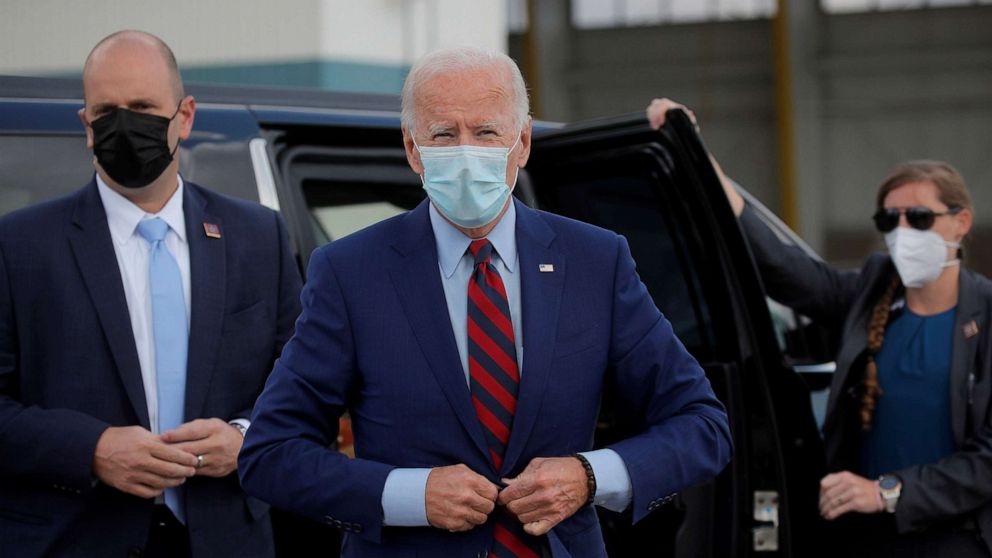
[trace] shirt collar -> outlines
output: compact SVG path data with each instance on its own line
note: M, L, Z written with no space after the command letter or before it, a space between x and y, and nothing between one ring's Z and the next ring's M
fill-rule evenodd
M450 278L454 272L459 262L465 254L472 239L465 235L441 215L431 202L429 208L430 221L435 237L440 267L445 277ZM515 204L512 197L506 212L486 238L490 241L503 264L510 273L515 273L517 261L517 247L515 239Z
M107 217L108 224L112 237L117 244L123 246L133 237L138 223L144 219L158 217L164 220L179 237L181 241L186 242L186 235L184 215L182 204L184 184L181 176L177 175L178 187L164 207L157 214L149 214L120 194L109 187L97 173L96 178L98 189Z

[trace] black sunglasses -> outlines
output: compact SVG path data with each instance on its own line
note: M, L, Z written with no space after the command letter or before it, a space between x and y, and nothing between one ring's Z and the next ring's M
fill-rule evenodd
M898 226L901 214L905 213L908 224L912 227L919 230L927 230L932 227L937 217L945 215L954 215L961 211L962 207L952 207L942 213L938 213L923 205L903 209L897 208L879 208L873 216L876 228L883 233L888 233Z

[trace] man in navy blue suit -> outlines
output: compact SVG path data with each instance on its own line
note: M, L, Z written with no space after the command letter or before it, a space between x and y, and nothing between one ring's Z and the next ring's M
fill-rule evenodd
M282 221L276 213L257 204L227 198L185 181L178 175L178 144L191 134L196 102L185 94L173 54L159 38L140 32L127 31L108 36L89 53L83 75L85 106L80 113L94 157L96 175L87 186L68 196L12 213L0 221L0 553L5 556L272 556L273 546L267 505L247 496L239 486L236 460L255 400L297 317L300 280Z
M402 92L404 141L410 166L422 179L429 199L411 211L337 241L314 252L302 298L303 313L256 405L238 470L248 492L281 507L293 509L344 529L344 556L549 556L603 557L605 549L593 504L620 511L630 508L636 522L684 487L714 477L731 459L731 439L726 415L697 362L687 353L639 280L626 241L615 233L526 207L510 196L519 170L527 163L532 141L525 84L515 64L507 56L468 49L441 50L414 65ZM643 426L640 434L605 448L591 449L600 401L606 384L614 386L624 409ZM354 424L355 460L324 448L337 436L338 417L347 410Z

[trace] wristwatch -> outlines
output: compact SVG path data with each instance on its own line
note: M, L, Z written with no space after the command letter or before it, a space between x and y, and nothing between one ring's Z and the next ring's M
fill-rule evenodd
M240 422L233 421L228 423L236 429L237 429L243 438L246 434L248 428Z
M891 475L881 475L878 480L878 484L881 496L885 506L885 511L889 513L894 513L896 509L901 493L902 484L898 477Z

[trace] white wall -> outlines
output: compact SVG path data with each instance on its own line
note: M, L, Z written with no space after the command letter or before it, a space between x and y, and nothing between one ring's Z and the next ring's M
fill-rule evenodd
M506 51L506 0L285 0L281 2L270 0L170 0L162 3L133 0L1 0L0 5L0 73L15 74L78 72L89 50L101 38L119 29L134 28L156 33L172 47L181 65L235 64L318 59L351 62L407 65L424 53L443 46L467 44Z
M505 52L507 47L506 15L506 0L322 0L320 14L321 25L320 50L328 56L350 61L412 64L416 59L429 52L443 47L469 45Z

